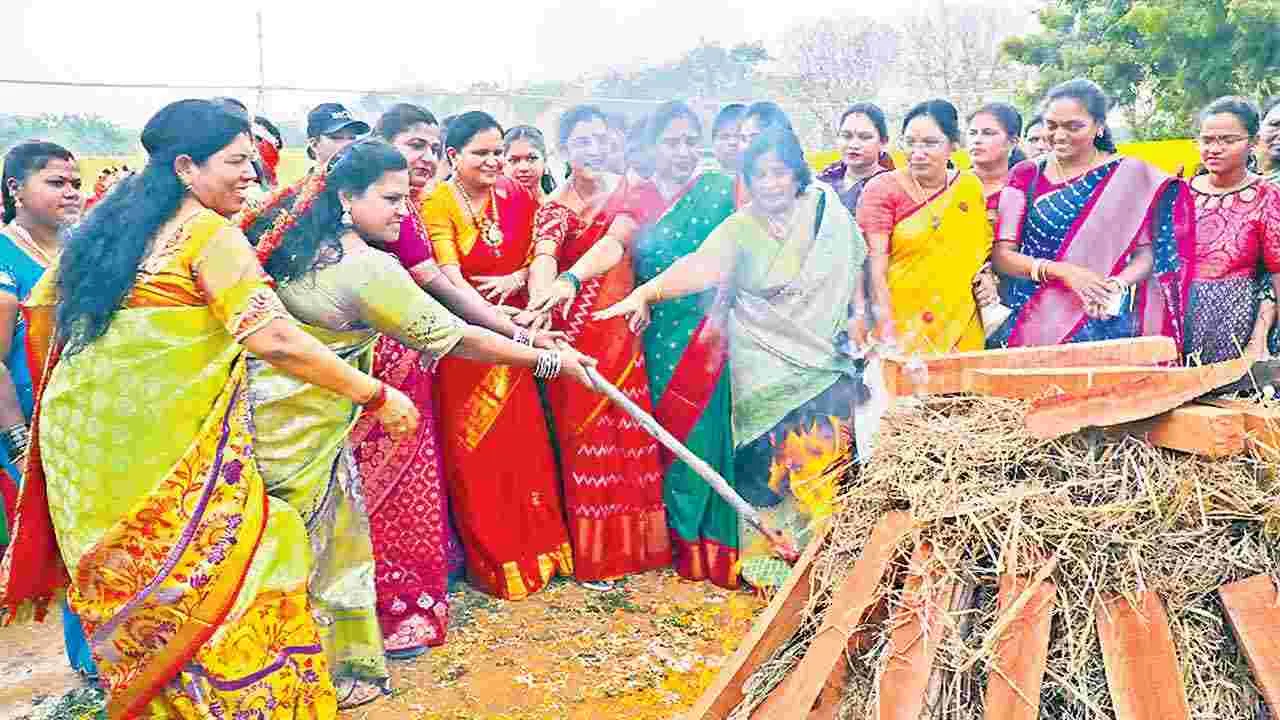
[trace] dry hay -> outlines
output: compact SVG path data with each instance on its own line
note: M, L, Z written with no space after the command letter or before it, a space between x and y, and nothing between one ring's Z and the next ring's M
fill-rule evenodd
M949 632L938 654L930 704L934 718L979 719L998 632L995 593L1000 574L1047 575L1058 586L1048 667L1042 689L1041 716L1064 720L1113 717L1093 611L1102 595L1152 589L1165 600L1194 719L1253 720L1260 706L1259 696L1214 594L1220 585L1276 569L1280 547L1276 468L1244 456L1215 461L1160 449L1128 435L1088 431L1053 441L1031 439L1022 426L1024 402L990 398L938 398L893 410L884 420L874 458L859 470L851 470L829 546L816 562L806 621L794 639L747 682L747 698L732 717L745 718L803 655L831 595L860 552L876 521L889 509L909 509L934 550L934 561L949 578L978 588L971 608L946 615ZM889 622L866 627L870 648L847 660L850 677L841 717L874 718L874 689ZM900 600L901 581L882 588L892 607ZM906 557L896 565L900 578ZM909 555L911 539L900 550Z

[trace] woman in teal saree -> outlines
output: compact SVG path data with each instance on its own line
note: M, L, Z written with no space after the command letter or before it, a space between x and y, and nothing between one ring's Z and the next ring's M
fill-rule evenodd
M644 337L645 362L656 415L660 422L733 484L734 475L730 393L725 338L709 313L718 293L715 289L655 304ZM653 183L661 200L659 220L643 229L635 242L634 261L637 282L648 282L680 258L696 251L715 228L734 212L734 178L720 173L695 174L702 134L700 120L683 102L670 102L658 108L648 128L656 159ZM683 578L708 581L729 589L738 587L738 522L736 512L685 464L667 455L663 457L665 469L663 493L672 540L674 567Z

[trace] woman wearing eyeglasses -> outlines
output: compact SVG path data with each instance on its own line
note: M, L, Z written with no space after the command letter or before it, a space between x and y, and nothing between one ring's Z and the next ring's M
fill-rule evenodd
M1036 346L1162 334L1182 344L1188 273L1194 252L1194 206L1185 183L1138 159L1118 157L1106 120L1108 101L1101 89L1089 80L1077 79L1058 85L1048 93L1042 117L1053 150L1044 159L1015 166L999 201L998 233L992 255L994 268L1002 275L1001 301L1013 311L988 342L995 347Z
M1196 246L1187 315L1185 346L1186 357L1202 364L1264 353L1267 334L1275 321L1274 286L1280 283L1272 273L1280 271L1280 188L1247 169L1249 151L1258 134L1260 115L1253 103L1240 97L1223 97L1208 105L1200 115L1198 143L1205 172L1190 182L1196 208Z
M858 224L868 239L870 254L870 291L879 339L906 353L927 355L981 349L985 342L973 282L989 257L993 233L986 217L982 183L973 173L950 171L947 161L961 140L956 107L944 100L930 100L913 107L904 120L902 142L907 155L907 167L873 178L863 192L857 213ZM855 307L849 332L853 342L864 343L867 333L866 314Z

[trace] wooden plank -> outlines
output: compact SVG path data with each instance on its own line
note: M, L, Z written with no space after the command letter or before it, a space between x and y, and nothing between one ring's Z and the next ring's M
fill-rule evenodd
M1276 628L1280 626L1280 601L1273 576L1264 573L1219 588L1219 596L1237 640L1247 659L1256 684L1266 702L1272 718L1280 718L1280 639L1276 634Z
M1047 664L1052 616L1056 598L1056 586L1047 580L1036 584L1031 596L1006 627L997 642L995 666L989 674L985 698L984 720L1036 720L1039 716L1041 685ZM1031 586L1032 579L1006 575L1001 577L997 599L998 617L1002 617Z
M1145 591L1138 594L1136 607L1121 595L1107 598L1096 610L1096 621L1110 693L1117 720L1186 720L1190 713L1166 612L1163 603L1155 592Z
M882 579L889 570L901 541L912 531L913 521L909 513L893 510L883 516L869 538L860 556L832 598L819 630L803 658L752 717L762 720L802 720L807 717L833 672L841 663L853 630L860 625L877 600Z
M878 720L919 720L926 703L935 657L945 636L943 616L953 597L953 584L934 574L926 574L927 563L932 553L930 546L924 542L912 557L912 571L904 585L902 604L896 609L890 622L893 628L882 661L884 665L878 683Z
M1244 453L1246 449L1246 423L1244 414L1238 411L1204 405L1194 404L1181 407L1152 419L1125 426L1124 431L1136 435L1157 446L1213 458L1220 458Z
M831 529L829 523L810 541L787 580L778 591L764 612L757 620L750 632L722 669L712 684L700 697L686 717L690 720L724 720L743 699L743 684L755 670L793 636L803 620L803 612L810 597L812 566Z
M921 359L927 368L928 378L923 387L916 387L907 368L909 358L885 358L884 371L886 387L890 395L907 395L917 391L926 394L964 393L964 371L968 369L1115 366L1147 366L1175 362L1180 358L1176 344L1171 338L1157 336L1049 346L976 351L933 356Z
M1063 395L1037 400L1025 415L1024 424L1035 437L1047 439L1063 436L1088 427L1108 427L1145 420L1173 410L1216 389L1240 379L1249 371L1252 361L1246 357L1234 360L1201 366L1160 378L1150 377L1076 394Z
M964 375L965 392L981 395L1021 399L1035 399L1049 394L1082 392L1098 387L1105 387L1151 376L1160 377L1184 370L1170 367L1105 366L1085 368L1041 368L1019 369L990 368L966 369Z
M1211 406L1241 412L1244 418L1246 437L1246 449L1267 459L1280 459L1280 407L1270 406L1247 400L1231 399L1215 399L1202 402Z

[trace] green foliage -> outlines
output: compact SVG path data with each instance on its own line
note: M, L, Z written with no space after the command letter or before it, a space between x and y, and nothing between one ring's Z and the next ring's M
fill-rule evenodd
M1081 75L1097 82L1127 111L1140 139L1187 134L1199 109L1221 95L1239 94L1257 98L1280 90L1280 3L1275 0L1051 0L1039 15L1042 31L1007 41L1002 48L1012 59L1039 69L1039 80L1027 100L1038 99L1049 86Z
M755 96L758 85L757 65L772 59L762 44L741 44L727 49L718 44L703 40L698 46L685 53L681 59L673 63L646 68L633 72L613 71L595 85L594 93L602 96L644 99L660 102L675 98L747 98Z
M83 114L24 116L0 114L0 149L6 151L15 144L28 140L36 139L54 142L62 145L78 155L124 155L138 151L137 133L124 129L100 116Z

